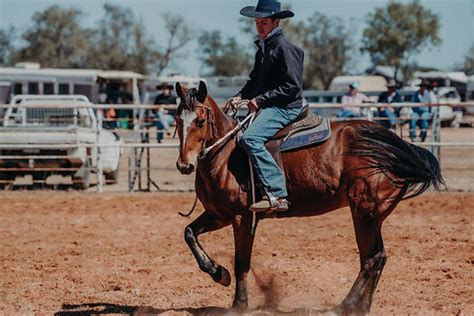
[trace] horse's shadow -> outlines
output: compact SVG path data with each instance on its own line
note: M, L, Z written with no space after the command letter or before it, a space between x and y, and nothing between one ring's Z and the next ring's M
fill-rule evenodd
M181 312L193 315L233 315L240 314L231 309L212 306L208 307L194 308L189 307L161 309L147 306L130 306L105 303L86 303L77 305L69 304L62 304L62 310L53 314L56 316L82 316L95 315L118 314L137 316L148 316L171 312L176 313ZM255 312L259 315L322 315L327 313L329 311L321 310L298 309L286 312L273 309L269 310L265 309L253 310L246 311L245 314Z
M148 306L130 306L105 303L86 303L77 305L69 304L62 304L62 310L53 314L56 316L77 316L113 314L120 314L137 316L154 315L158 315L167 312L186 312L193 315L220 315L228 313L229 309L218 307L187 308L177 308L161 309Z

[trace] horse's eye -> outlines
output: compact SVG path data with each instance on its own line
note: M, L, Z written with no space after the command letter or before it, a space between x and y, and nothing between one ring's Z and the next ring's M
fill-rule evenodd
M206 119L202 118L198 118L197 120L196 118L196 125L201 128L205 125Z

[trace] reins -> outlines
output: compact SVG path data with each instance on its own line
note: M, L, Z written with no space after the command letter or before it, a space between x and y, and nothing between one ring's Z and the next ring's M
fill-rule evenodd
M242 129L245 124L253 119L256 113L252 111L245 119L240 122L231 130L209 147L205 147L205 145L206 141L203 142L203 149L200 154L198 158L199 160L204 159L209 152L225 143L229 140L232 139L235 133Z
M205 158L209 152L216 148L220 147L235 136L234 134L243 128L247 123L251 124L256 116L256 112L252 112L242 121L238 122L236 126L213 144L206 148L207 138L209 130L209 126L214 123L211 117L211 108L203 104L198 104L200 105L195 105L207 109L208 122L206 128L206 138L203 142L201 151L198 157L199 161ZM255 201L255 196L254 179L253 168L250 159L249 159L251 178L252 196L252 200L254 204ZM197 205L198 199L196 195L193 205L190 210L186 213L178 212L179 215L183 217L189 217L194 211ZM251 230L251 234L253 234L255 230L256 220L256 214L253 212L252 226ZM238 106L233 107L233 112L231 116L235 119L238 111ZM241 100L240 106L248 104L249 100ZM212 129L213 131L214 126L211 126L211 139L214 137ZM176 136L177 127L174 133Z

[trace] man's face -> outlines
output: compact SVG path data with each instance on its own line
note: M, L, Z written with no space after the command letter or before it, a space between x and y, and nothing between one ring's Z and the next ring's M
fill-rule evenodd
M165 87L162 92L165 96L169 96L171 91L170 89Z
M269 33L279 25L279 19L273 20L270 18L257 18L255 19L256 25L256 27L258 35L261 39L265 39Z

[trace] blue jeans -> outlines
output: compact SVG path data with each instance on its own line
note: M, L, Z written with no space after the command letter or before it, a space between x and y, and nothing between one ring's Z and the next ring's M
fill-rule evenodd
M396 114L392 111L388 109L382 109L376 113L377 118L378 117L385 118L384 120L378 120L378 123L383 126L387 128L390 128L396 124L396 120L397 118Z
M421 141L424 142L426 138L427 128L428 130L429 124L429 120L431 116L431 114L427 109L419 108L415 108L417 107L413 108L413 113L411 114L410 123L410 138L413 142L414 141L416 137L416 129L418 121L420 121L421 132L420 135Z
M356 118L361 116L361 115L354 111L349 109L342 109L337 115L338 118Z
M161 143L164 137L164 132L169 129L170 125L172 124L174 120L173 116L169 115L170 114L165 114L161 111L158 111L156 116L157 120L156 122L155 120L155 125L157 128L157 143Z
M264 188L267 195L277 198L283 197L287 197L287 193L285 175L272 156L266 149L264 144L279 131L290 123L294 121L301 112L302 108L282 108L276 106L272 107L267 107L262 109L254 121L243 134L239 141L239 143L248 154L252 162L258 177Z

